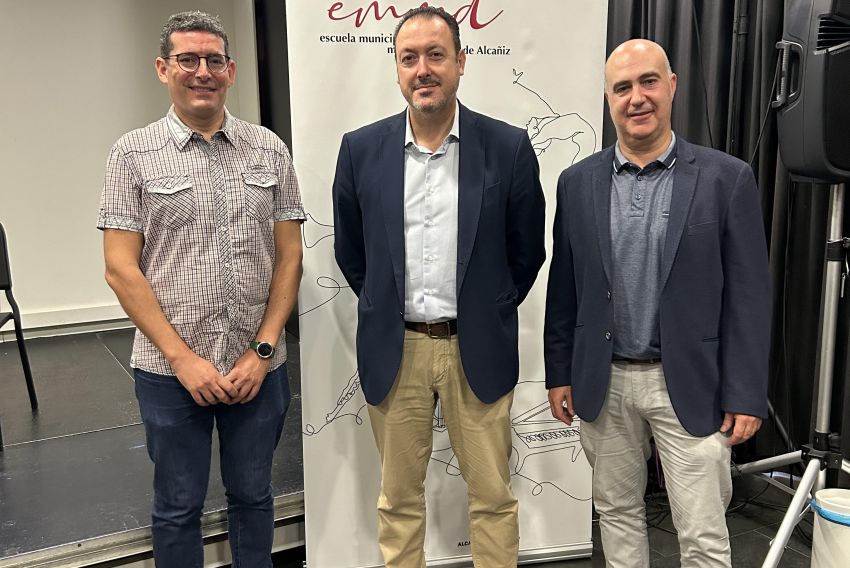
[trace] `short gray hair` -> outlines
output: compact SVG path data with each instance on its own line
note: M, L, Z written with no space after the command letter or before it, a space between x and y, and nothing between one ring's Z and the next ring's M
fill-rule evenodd
M213 16L207 13L199 11L187 11L172 15L165 24L162 29L160 37L160 55L164 58L168 57L173 47L171 35L176 32L207 32L220 37L223 41L226 56L230 57L228 37L218 16Z

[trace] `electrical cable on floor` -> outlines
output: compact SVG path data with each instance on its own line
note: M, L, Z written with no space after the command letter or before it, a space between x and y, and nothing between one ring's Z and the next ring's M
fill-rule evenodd
M787 512L788 507L780 504L767 502L758 500L771 486L767 480L763 480L765 485L757 494L747 497L742 504L736 506L731 509L727 510L727 515L741 510L744 506L749 505L771 510L783 512ZM794 531L810 549L813 543L812 536L813 523L811 519L806 516L801 517L795 526ZM794 482L795 476L788 474L789 480L789 486L794 486ZM770 471L770 476L772 480L775 471ZM804 525L809 527L808 532L804 530ZM796 477L798 482L800 477Z
M661 525L670 516L671 512L666 492L657 492L645 495L647 528L653 528L672 535L677 536L676 530ZM758 500L770 489L771 485L767 480L763 480L764 486L752 495L747 495L742 501L727 509L726 516L728 517L741 511L748 506L752 506L786 513L788 508L780 504L772 503ZM811 548L813 523L809 518L803 517L796 525L794 531L807 547ZM788 474L790 485L793 487L795 476ZM775 471L770 471L769 476L773 479ZM732 467L737 470L738 465L732 462ZM740 476L739 479L744 479L744 475L738 470ZM799 481L799 477L795 478Z
M762 495L770 487L769 483L765 482L765 487L755 495L749 495L746 497L739 503L727 509L726 514L727 517L743 509L748 505L753 503L753 501ZM743 474L740 471L737 464L732 462L732 466L737 472L740 480ZM771 478L773 473L771 470Z
M669 533L671 531L661 526L661 524L671 513L670 507L667 498L666 492L657 492L645 496L646 510L646 520L648 528L655 528Z

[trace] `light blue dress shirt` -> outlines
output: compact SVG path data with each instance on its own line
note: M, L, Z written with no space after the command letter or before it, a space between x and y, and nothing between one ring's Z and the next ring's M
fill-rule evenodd
M457 318L456 278L457 266L459 143L459 109L456 105L453 127L439 148L434 152L416 144L408 115L405 142L404 189L405 273L405 300L404 317L406 321L433 323Z

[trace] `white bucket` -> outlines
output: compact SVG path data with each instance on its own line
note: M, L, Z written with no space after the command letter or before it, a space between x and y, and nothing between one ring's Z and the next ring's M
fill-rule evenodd
M822 489L816 493L811 506L815 511L811 568L847 568L850 564L850 489Z

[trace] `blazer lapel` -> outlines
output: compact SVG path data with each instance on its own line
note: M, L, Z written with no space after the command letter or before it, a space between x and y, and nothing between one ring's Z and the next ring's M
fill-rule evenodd
M597 240L604 270L609 285L612 281L611 266L612 262L611 247L611 232L610 219L611 197L611 173L613 166L613 147L601 153L599 161L593 168L592 172L591 189L593 197L593 205L598 235Z
M485 168L485 159L484 140L473 115L463 105L459 105L459 125L460 135L458 189L458 228L457 261L458 265L456 289L459 296L477 233L483 195Z
M669 218L663 254L661 280L661 290L663 290L668 278L679 247L695 192L699 169L694 163L695 158L688 144L683 139L678 140L677 160L674 175Z
M404 143L406 114L406 110L394 119L381 138L377 182L381 192L381 200L388 243L398 297L399 304L403 309L404 303L405 275L404 199L404 164L405 154Z

